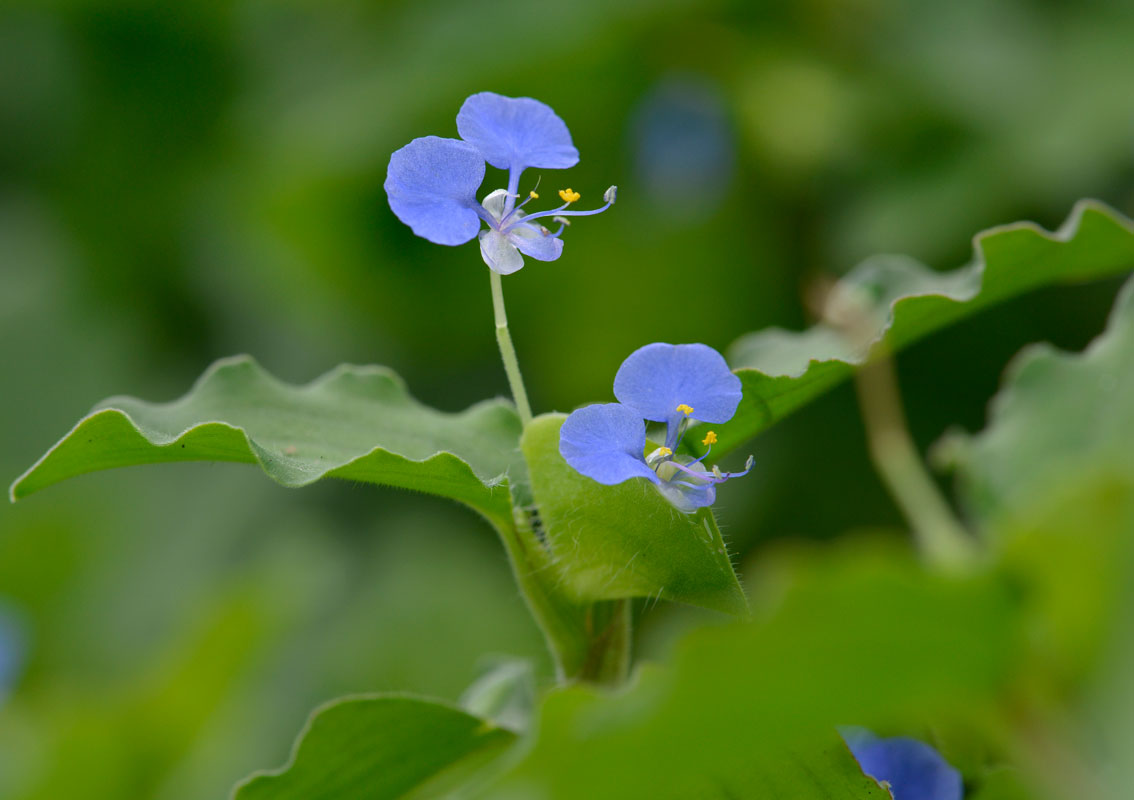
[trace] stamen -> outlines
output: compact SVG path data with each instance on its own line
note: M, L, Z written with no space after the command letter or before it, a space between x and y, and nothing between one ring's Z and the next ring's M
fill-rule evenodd
M695 411L692 407L686 404L682 403L676 407L676 411L682 412L687 417L691 415Z
M550 217L560 215L564 217L573 216L587 216L599 214L608 209L614 202L616 198L616 187L612 186L604 194L604 205L596 209L582 211L578 210L567 210L572 203L579 199L580 194L569 189L560 191L560 197L565 201L561 206L554 209L533 213L524 218L527 222L537 218Z
M673 450L666 446L660 446L645 457L646 464L651 468L656 469L658 464L673 455Z
M701 443L704 446L710 446L718 442L718 435L713 431L711 430L706 433L706 435Z
M529 199L539 199L539 195L536 191L532 190L529 193Z

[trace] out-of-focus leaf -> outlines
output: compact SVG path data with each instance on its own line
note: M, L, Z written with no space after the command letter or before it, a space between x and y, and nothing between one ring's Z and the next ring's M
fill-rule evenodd
M801 559L784 569L765 568L761 585L788 587L757 606L757 621L697 630L682 640L669 667L642 669L630 689L614 694L576 685L551 693L543 704L532 750L489 796L561 798L737 798L746 797L837 798L886 798L877 785L864 779L834 734L836 724L862 724L875 730L918 729L933 722L984 725L1015 677L1017 606L1012 592L995 576L951 578L923 573L910 559L874 551L869 542L856 541L822 559Z
M874 327L854 342L830 324L822 323L800 333L771 329L743 336L731 345L727 359L743 382L744 398L732 422L714 427L719 437L715 452L724 453L848 378L881 342L892 353L929 334L995 304L1041 286L1100 278L1134 269L1134 223L1099 202L1081 200L1058 231L1048 232L1028 221L1002 226L978 234L974 239L975 261L952 272L935 272L911 258L883 255L863 262L836 285L831 296L853 299Z
M1003 558L1033 584L1038 643L1045 647L1047 664L1073 677L1090 666L1114 619L1114 612L1134 544L1134 388L1134 282L1127 282L1117 301L1106 331L1082 354L1061 353L1046 344L1026 348L1009 370L1005 385L992 404L989 424L983 432L969 438L954 433L937 450L956 464L963 500Z
M535 704L536 690L535 679L531 663L525 660L507 659L493 665L463 692L458 705L471 714L518 733L524 733L529 725Z
M419 797L431 797L444 788L454 788L515 741L515 734L440 702L400 695L379 695L338 700L316 710L299 738L289 764L279 771L253 775L234 789L233 800L380 800L406 797L415 791Z
M1134 488L1134 344L1134 282L1127 282L1120 294L1105 331L1082 354L1062 353L1043 343L1024 350L1009 369L1003 388L992 403L989 424L983 432L968 439L954 438L951 444L963 480L962 485L972 510L987 524L1034 514L1037 503L1048 503L1052 492L1103 481Z
M722 537L708 508L689 515L678 510L646 480L630 480L614 486L604 486L574 471L559 454L559 432L566 415L549 413L534 420L525 430L522 441L539 515L556 566L568 590L584 601L638 597L657 597L732 613L742 613L748 608Z
M507 479L517 452L520 424L512 406L501 400L483 402L457 414L442 413L417 403L395 373L380 367L342 366L307 385L297 386L277 381L246 355L216 362L183 398L168 404L152 404L125 396L103 402L10 487L13 501L69 477L102 469L139 464L202 460L256 463L273 479L288 487L303 486L328 476L417 490L456 499L495 519L511 520Z
M1091 689L1086 718L1079 723L1090 733L1068 737L1086 743L1078 756L1094 782L1089 790L1093 797L1130 797L1129 653L1133 651L1128 622L1134 543L1134 335L1134 279L1121 290L1106 330L1082 353L1062 353L1045 344L1027 348L1009 369L1005 384L993 402L987 429L971 437L953 433L938 448L958 469L963 498L1001 560L1023 584L1029 603L1029 636L1037 667L1029 671L1032 683L1052 679L1078 701L1085 678L1104 675ZM1041 683L1041 697L1051 697L1051 687Z

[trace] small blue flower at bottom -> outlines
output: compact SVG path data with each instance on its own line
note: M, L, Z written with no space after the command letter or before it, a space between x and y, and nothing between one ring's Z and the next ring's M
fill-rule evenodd
M887 784L895 800L962 800L963 786L961 775L931 745L906 737L880 738L866 729L855 727L841 727L840 733L865 774Z
M698 458L676 453L691 420L720 424L732 418L742 397L740 381L729 369L722 356L707 345L653 343L633 352L623 363L615 377L614 392L620 402L587 406L570 414L560 430L560 452L569 465L582 474L605 485L615 485L639 476L653 482L667 499L682 511L691 512L715 502L717 484L748 473L751 466L751 456L743 472L727 473L703 464L718 436L709 430L701 442L709 449ZM646 420L666 423L666 442L647 454Z
M418 138L391 154L385 186L393 213L419 236L438 244L457 246L479 237L482 257L491 270L508 275L523 267L523 254L542 261L558 260L563 248L561 237L569 217L599 214L616 201L616 187L611 187L602 195L606 205L587 211L568 209L581 195L569 188L558 191L562 206L530 214L522 209L539 196L533 187L518 205L520 176L526 168L561 169L572 167L580 160L567 127L549 106L531 98L510 98L486 91L467 97L456 118L461 140L431 136ZM481 204L475 196L486 175L485 162L508 172L508 187L488 193ZM554 233L535 220L550 217L560 226Z

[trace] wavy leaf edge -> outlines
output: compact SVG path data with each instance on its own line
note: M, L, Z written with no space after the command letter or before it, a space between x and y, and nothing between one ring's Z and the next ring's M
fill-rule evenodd
M261 453L262 449L243 427L218 420L209 420L194 424L174 436L146 431L125 411L112 405L126 401L155 408L172 407L191 399L197 391L222 370L246 366L255 370L258 376L281 388L303 391L315 391L348 375L379 376L393 381L411 402L422 405L409 391L404 379L391 369L378 365L340 364L305 384L290 384L274 376L249 354L240 354L216 360L195 380L188 391L174 400L164 403L154 403L129 395L116 395L101 401L9 486L9 500L12 504L52 483L22 493L19 488L62 446L92 421L101 417L116 416L127 422L136 434L149 445L160 448L176 447L192 434L212 428L226 429L241 434L251 457L246 463L255 463L271 479L288 488L300 488L316 482L339 470L346 469L377 454L389 455L414 464L428 465L434 461L452 459L491 492L509 488L507 472L488 479L478 476L469 463L457 454L440 450L423 459L414 459L378 446L346 462L329 467L306 479L289 482L269 468ZM510 403L502 397L480 401L459 412L437 412L462 416L469 416L496 408L511 409Z
M880 258L897 258L930 272L941 280L956 280L969 274L977 277L971 289L950 294L934 291L908 294L894 299L888 305L886 318L874 336L863 344L861 357L849 359L810 359L807 365L796 371L766 372L755 367L740 365L732 367L734 373L752 372L771 377L804 378L813 368L826 364L845 364L856 368L867 363L875 346L886 338L895 325L900 308L920 298L937 297L962 305L972 301L984 292L987 259L984 253L984 241L1009 232L1028 231L1052 243L1069 244L1079 235L1084 217L1090 212L1101 214L1134 235L1134 221L1102 201L1088 198L1077 201L1068 216L1054 232L1032 221L1020 221L993 226L979 232L972 237L974 257L971 261L952 270L937 271L920 261L901 254L880 254L866 258L842 278L839 283L852 279L862 266ZM755 337L776 336L795 340L820 326L815 326L799 331L776 326L769 327L740 336L727 348L730 353L736 350L741 344Z
M516 735L513 731L476 716L450 702L440 699L408 692L370 692L342 696L325 702L315 707L308 715L302 727L294 739L286 762L280 767L256 770L238 781L231 789L228 800L237 800L240 791L255 780L266 778L276 778L284 776L295 767L304 743L315 722L323 714L350 703L389 700L406 700L439 706L481 722L481 728L477 731L486 733L497 730Z

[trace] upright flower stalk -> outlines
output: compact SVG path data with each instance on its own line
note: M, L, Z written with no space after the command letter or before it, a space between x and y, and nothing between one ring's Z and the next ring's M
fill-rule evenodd
M524 266L524 254L539 261L556 261L563 251L562 235L572 217L600 214L616 202L616 186L605 190L602 207L577 211L570 207L582 197L570 187L559 191L560 207L531 213L524 208L540 197L534 186L519 203L521 175L527 168L564 169L578 164L579 156L566 125L549 106L531 98L512 98L485 91L468 97L456 117L460 140L430 136L417 138L391 155L385 187L393 212L419 236L438 244L456 246L478 238L484 263L490 268L496 335L513 399L524 426L533 418L507 323L500 276L516 272ZM475 196L486 175L486 163L508 173L507 188L494 190L478 202ZM554 232L535 220L549 219L559 225Z
M532 423L532 412L508 325L501 277L522 269L525 256L544 262L557 261L565 247L562 237L572 218L600 214L616 202L616 187L605 190L601 207L584 210L574 209L582 194L568 187L558 191L559 206L535 211L532 204L540 200L538 180L521 189L521 177L526 169L564 169L574 166L580 158L565 124L548 105L530 98L512 98L482 91L467 98L457 116L458 139L430 136L418 138L391 154L385 187L392 210L415 234L437 244L456 246L478 239L482 260L489 267L496 337L516 411L525 429ZM519 588L551 651L561 679L613 684L624 680L629 665L630 603L625 599L581 603L566 592L556 576L553 555L533 523L523 479L513 482L514 520L492 520L503 542ZM477 199L488 164L507 173L507 184Z
M524 428L531 422L532 416L530 406L520 370L514 346L511 339L504 301L501 274L490 269L490 276L495 322L496 336L513 399Z

